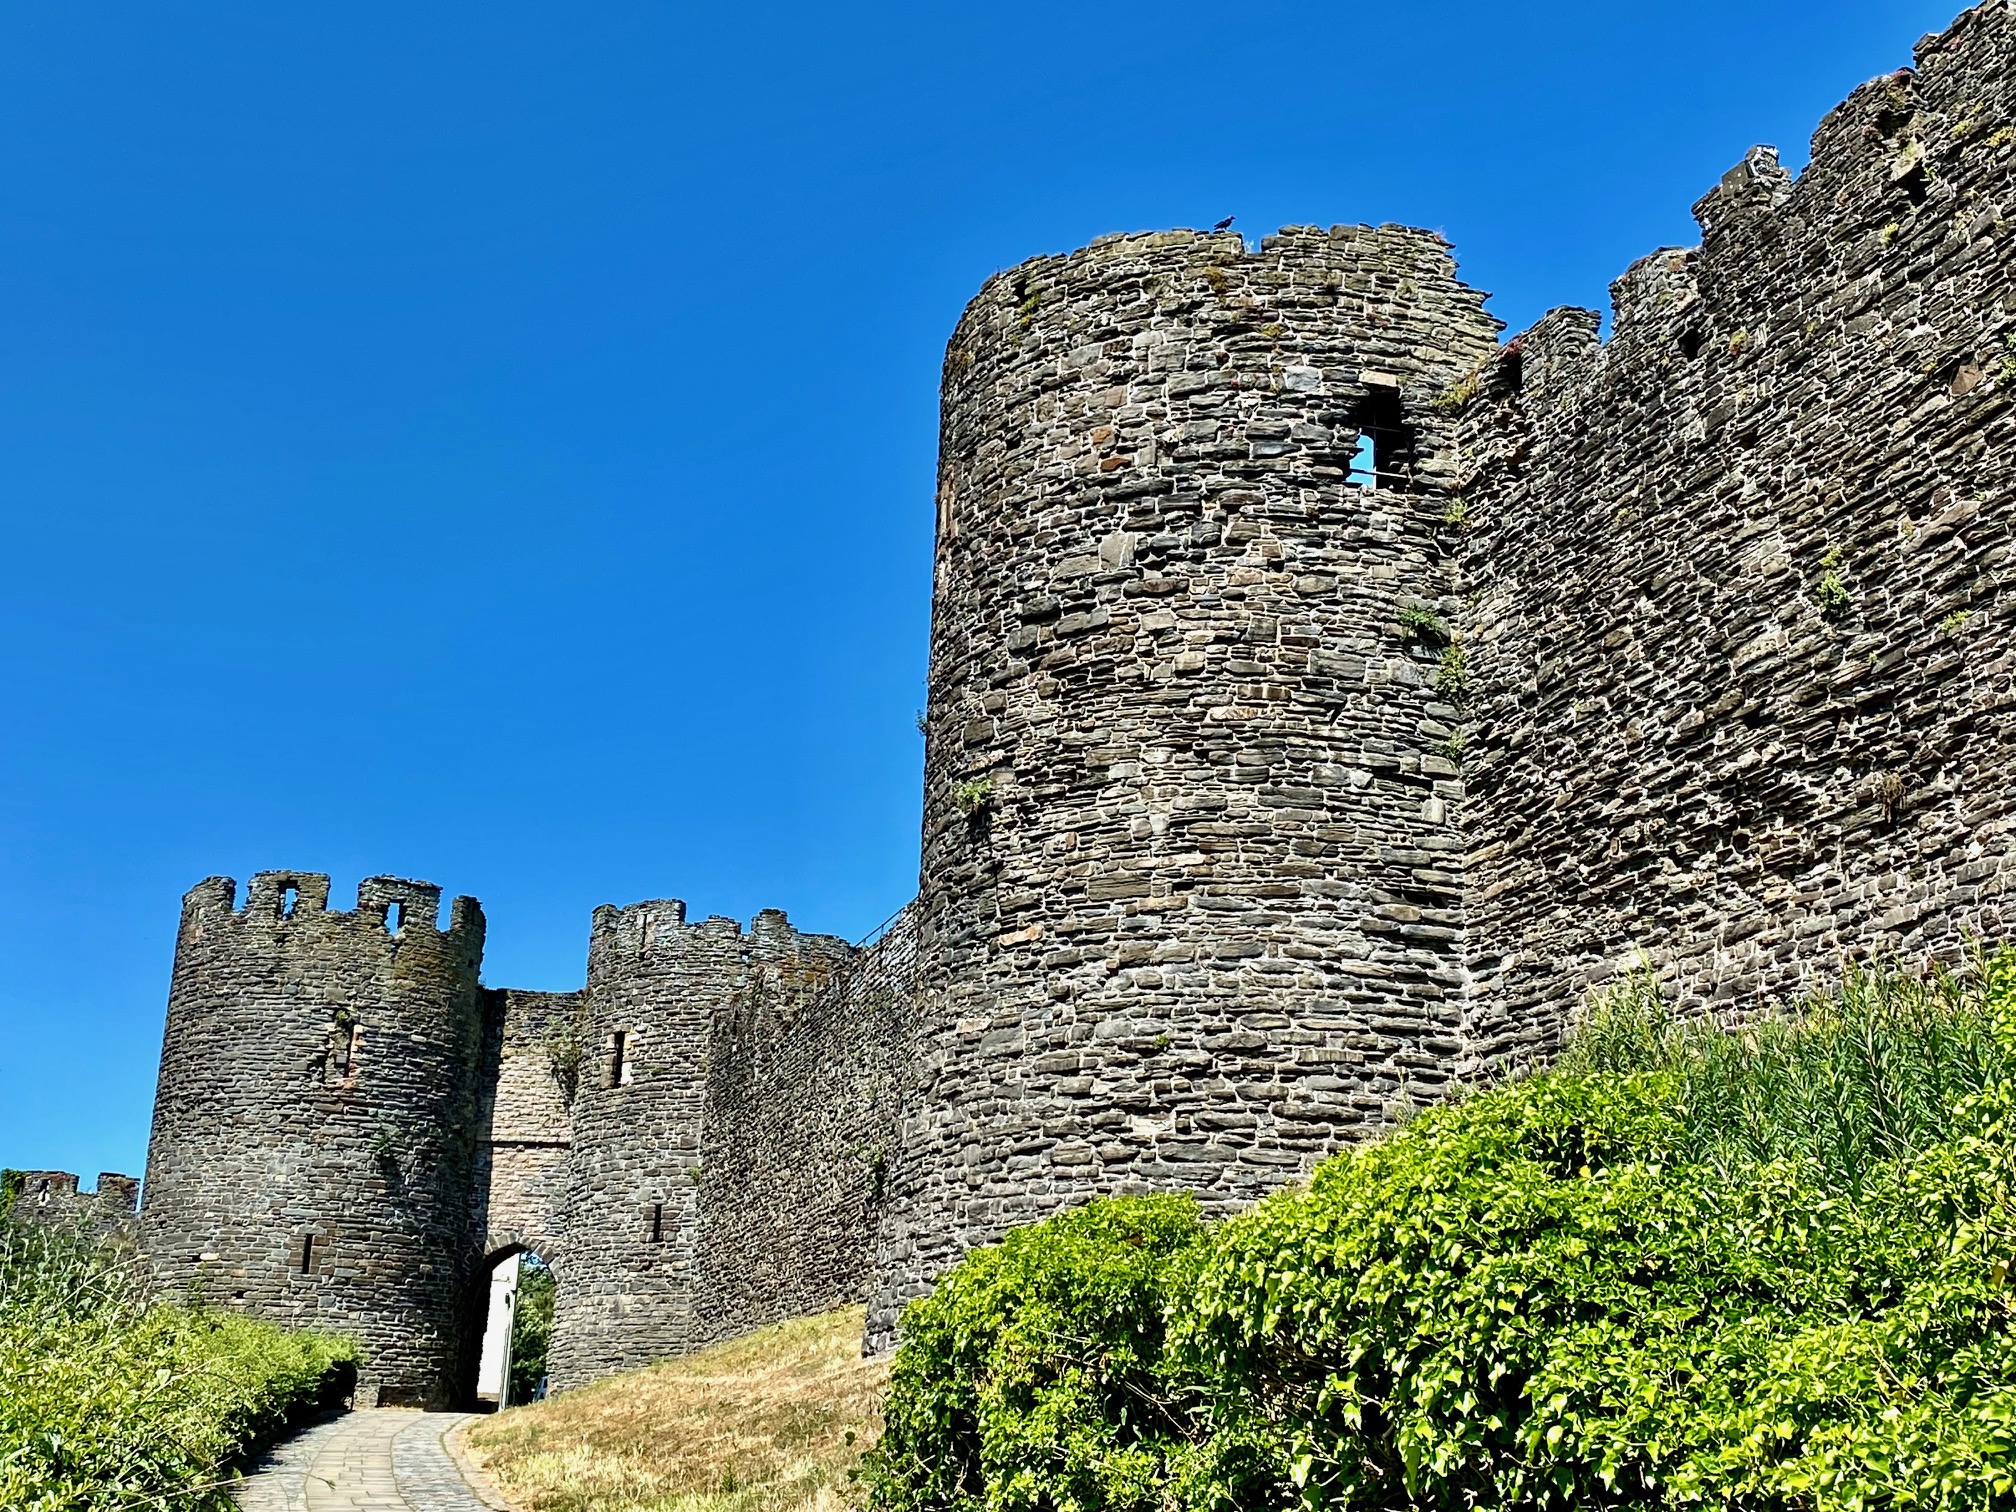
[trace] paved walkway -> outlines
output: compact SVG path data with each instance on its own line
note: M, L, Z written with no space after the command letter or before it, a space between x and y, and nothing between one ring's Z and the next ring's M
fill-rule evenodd
M375 1409L348 1413L310 1428L281 1443L259 1461L235 1492L243 1512L490 1512L505 1505L489 1487L474 1491L443 1444L444 1434L466 1419L464 1414Z

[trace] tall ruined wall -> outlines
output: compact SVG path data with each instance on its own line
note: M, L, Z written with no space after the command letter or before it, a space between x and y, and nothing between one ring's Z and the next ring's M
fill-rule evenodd
M7 1171L9 1201L4 1204L6 1215L17 1221L88 1233L99 1238L130 1242L137 1238L136 1214L140 1180L114 1172L99 1173L95 1191L80 1191L78 1178L74 1173L49 1170Z
M746 937L735 921L716 917L690 926L678 899L596 910L590 944L583 1041L586 1051L572 1110L573 1127L550 1376L556 1388L570 1386L617 1370L684 1353L718 1334L701 1309L703 1146L715 1030L758 981L769 998L788 1002L823 985L849 954L844 941L800 934L775 910L758 915Z
M567 1159L572 1140L570 1104L586 1057L580 1042L584 994L485 989L486 1042L483 1060L476 1185L484 1194L485 1255L523 1247L551 1260L562 1244L562 1215L567 1187Z
M964 313L945 365L920 918L921 1044L881 1239L874 1331L963 1249L1077 1198L1120 1190L1191 1189L1218 1205L1258 1196L1381 1119L1409 1081L1432 1092L1458 1057L1461 1024L1460 843L1448 820L1456 770L1442 752L1455 718L1395 628L1404 605L1446 603L1445 514L1454 428L1430 403L1491 350L1497 328L1433 234L1396 228L1288 229L1249 253L1238 236L1181 232L1113 238L996 276ZM1353 486L1347 475L1361 428L1383 426L1381 488Z
M884 1196L910 1039L916 960L914 917L907 912L874 944L852 955L825 985L807 994L766 967L757 971L716 1023L710 1055L700 1194L699 1344L773 1322L866 1299L874 1235Z
M1703 246L1648 257L1616 285L1614 335L1600 345L1593 313L1558 311L1493 362L1467 417L1472 728L1465 763L1475 1059L1485 1064L1549 1049L1584 989L1646 953L1692 1005L1758 1004L1837 971L1841 957L1957 951L1967 930L2005 936L2016 796L2009 546L2016 467L2016 75L2008 7L1995 0L1919 46L1918 69L1864 86L1824 122L1796 184L1760 148L1697 207Z
M459 1393L467 1291L478 1255L475 1165L483 1013L477 985L485 922L473 899L456 898L447 930L438 929L439 888L380 876L362 882L355 912L329 911L327 876L270 871L254 876L241 909L230 878L210 878L186 894L174 963L141 1218L143 1246L160 1284L287 1324L344 1331L364 1346L360 1401L449 1405Z

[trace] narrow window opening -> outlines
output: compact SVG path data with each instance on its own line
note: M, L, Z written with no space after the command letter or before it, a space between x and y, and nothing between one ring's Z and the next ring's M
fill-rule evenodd
M1706 331L1698 327L1684 332L1677 341L1683 356L1689 360L1697 358L1705 346L1706 338Z
M1360 432L1349 466L1349 480L1352 485L1367 488L1377 486L1376 467L1376 444L1370 432Z
M301 1242L299 1264L300 1272L305 1275L311 1273L313 1265L314 1235L303 1235Z
M629 1079L629 1069L627 1058L630 1031L618 1030L612 1035L610 1045L609 1086L613 1088L624 1085Z
M354 1076L361 1037L361 1025L351 1024L348 1028L340 1049L339 1062L340 1073L344 1080Z
M662 1202L653 1204L651 1222L651 1242L655 1244L663 1243L663 1226L664 1206Z
M299 895L299 886L290 884L282 888L279 899L279 917L283 919L291 919L295 916Z
M1357 419L1359 432L1347 479L1354 486L1402 491L1415 490L1415 431L1406 421L1398 388L1371 387Z
M404 907L402 902L392 902L386 907L385 924L388 933L397 936L403 927Z

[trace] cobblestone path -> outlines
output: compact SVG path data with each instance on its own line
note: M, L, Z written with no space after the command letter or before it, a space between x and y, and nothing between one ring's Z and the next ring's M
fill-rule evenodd
M235 1492L243 1512L490 1512L505 1505L487 1486L480 1494L468 1483L443 1444L443 1436L465 1418L464 1414L377 1409L352 1412L312 1427L278 1445L258 1462Z

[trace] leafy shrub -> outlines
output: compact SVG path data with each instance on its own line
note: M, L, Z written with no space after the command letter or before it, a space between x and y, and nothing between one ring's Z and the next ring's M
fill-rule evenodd
M1178 1432L1169 1382L1164 1377L1164 1328L1174 1297L1185 1294L1206 1234L1195 1201L1187 1197L1154 1195L1095 1203L1009 1235L1000 1245L978 1251L903 1315L904 1342L895 1359L882 1439L870 1468L883 1506L1018 1509L1152 1506L1165 1475L1164 1447Z
M1557 1070L1426 1112L1399 1133L1326 1162L1310 1181L1214 1228L1129 1240L1132 1204L1092 1204L979 1252L906 1315L874 1494L886 1512L1134 1509L1737 1506L1748 1508L2009 1507L2016 1496L2016 1292L2016 955L2001 953L1964 978L1861 975L1798 1020L1730 1029L1675 1023L1648 982L1630 983L1583 1028Z
M230 1457L320 1406L339 1403L354 1382L356 1351L345 1341L323 1334L293 1333L231 1313L148 1303L134 1258L61 1231L0 1220L0 1449L0 1507L39 1512L142 1504L195 1508L230 1505L219 1485Z

